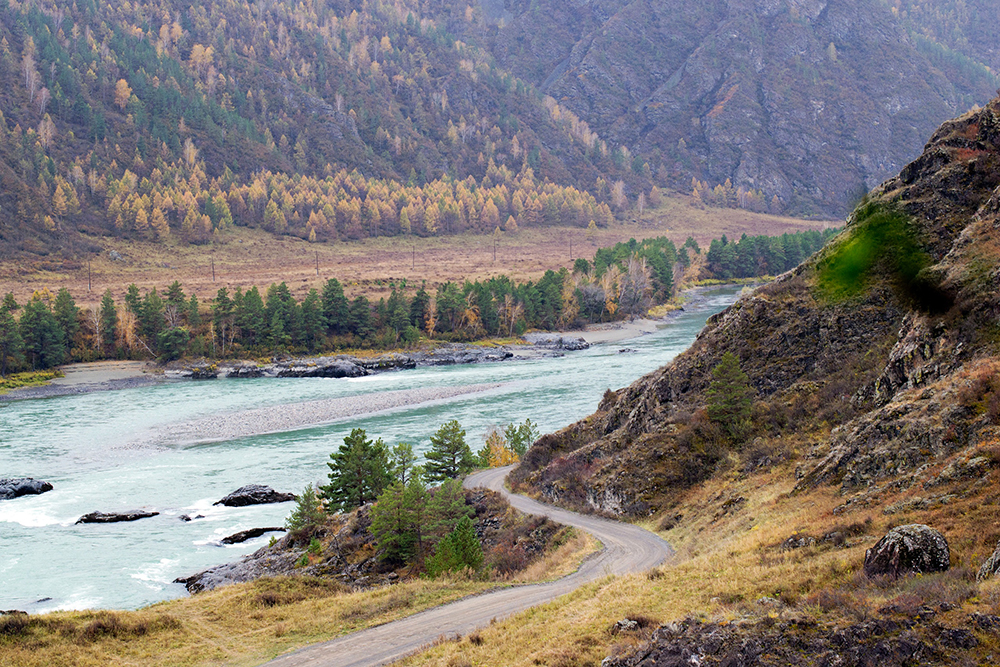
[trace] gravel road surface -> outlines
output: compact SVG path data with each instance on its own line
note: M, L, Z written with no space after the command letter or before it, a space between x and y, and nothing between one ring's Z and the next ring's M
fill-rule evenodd
M604 549L584 561L576 572L553 582L513 587L468 598L428 610L400 620L301 649L266 663L270 667L374 667L391 663L415 652L444 636L464 635L488 625L494 619L502 619L534 606L548 602L585 584L610 574L618 575L645 571L661 563L674 553L669 544L654 534L636 526L580 514L539 503L523 496L509 494L503 487L504 479L513 466L482 471L465 479L466 488L484 487L503 493L511 505L528 514L543 515L561 524L573 526L591 533L603 543Z

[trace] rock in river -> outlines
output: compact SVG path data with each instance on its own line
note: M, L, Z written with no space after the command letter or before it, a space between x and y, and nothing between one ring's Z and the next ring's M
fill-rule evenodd
M7 500L26 495L39 494L52 490L52 484L29 478L13 478L11 479L0 479L0 500Z
M213 504L234 507L240 507L249 505L285 502L295 500L295 495L290 493L281 493L268 486L256 484L252 484L241 487Z
M221 540L221 544L232 544L241 543L250 539L258 537L269 532L284 532L286 528L278 527L268 527L264 528L254 528L238 532L226 537Z
M145 518L157 516L160 512L140 510L130 510L132 511L107 513L101 512L95 512L84 515L76 522L77 524L86 523L108 523L134 521Z
M864 563L864 571L867 576L887 575L893 577L909 573L927 573L944 571L950 568L950 553L948 544L943 535L938 531L922 524L909 524L892 529L873 547L867 551Z

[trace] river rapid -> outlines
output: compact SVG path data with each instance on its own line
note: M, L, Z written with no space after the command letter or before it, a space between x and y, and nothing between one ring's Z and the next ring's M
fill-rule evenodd
M447 420L458 419L474 452L479 449L490 426L532 419L544 433L555 431L593 412L606 389L623 387L669 361L691 344L708 317L734 302L740 287L705 289L655 333L623 342L602 344L561 357L396 371L355 379L256 379L170 382L140 388L0 403L0 477L32 477L53 483L54 491L0 502L0 609L20 609L32 613L83 608L134 608L186 595L184 587L172 580L249 554L267 543L268 535L238 545L220 546L220 538L251 527L282 526L294 503L231 508L211 504L244 484L262 483L284 492L300 492L308 483L325 484L329 457L353 428L364 428L370 437L413 444L418 453L425 452L434 431ZM253 418L259 408L292 411L302 404L345 399L375 402L375 394L410 390L429 400L288 431L224 439L191 438L191 425L222 415L234 422ZM75 525L77 518L92 511L125 511L139 508L161 512L158 516L134 522ZM180 515L203 516L185 523Z

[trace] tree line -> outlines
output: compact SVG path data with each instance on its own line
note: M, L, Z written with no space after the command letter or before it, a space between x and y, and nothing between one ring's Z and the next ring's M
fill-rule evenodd
M809 230L778 236L749 236L744 233L738 241L729 241L726 236L712 241L706 256L708 269L713 277L724 280L755 277L767 275L777 275L798 266L803 260L821 248L831 238L841 230L831 228L820 231Z
M425 337L449 341L518 336L530 329L551 330L644 315L651 305L668 302L675 290L675 275L703 251L692 237L679 248L664 236L597 249L592 260L578 258L571 269L549 270L537 281L516 282L507 276L439 285L433 294L423 285L415 288L404 280L390 283L390 295L373 302L363 294L348 299L342 283L333 277L298 301L284 282L261 289L221 288L208 302L186 293L178 280L161 291L129 285L119 302L109 289L94 309L81 309L65 287L53 295L46 289L35 292L23 307L9 293L0 305L0 372L48 368L69 361L86 361L105 358L155 358L166 361L185 356L230 357L324 352L361 348L385 349L413 345ZM707 268L715 278L728 279L777 274L794 266L836 232L803 231L778 237L743 237L737 242L714 240L706 255Z

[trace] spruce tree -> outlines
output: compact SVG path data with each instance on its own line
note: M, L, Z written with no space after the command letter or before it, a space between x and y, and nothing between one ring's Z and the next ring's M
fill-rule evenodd
M0 377L5 377L10 366L20 363L23 359L23 340L20 334L17 323L11 311L6 308L0 307Z
M427 462L425 467L427 478L429 482L443 481L456 478L467 473L475 468L477 464L476 459L465 440L465 432L457 420L451 420L441 426L431 438L431 447L425 456Z
M708 398L707 412L710 420L720 426L729 438L736 439L742 438L750 428L751 403L754 392L745 373L741 370L738 358L731 352L726 352L712 372L713 378L706 393Z

